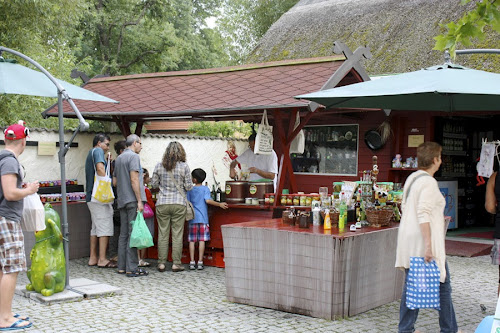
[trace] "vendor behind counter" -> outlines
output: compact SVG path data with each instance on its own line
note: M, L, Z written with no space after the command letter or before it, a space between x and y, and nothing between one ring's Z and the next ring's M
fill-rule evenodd
M231 162L230 167L230 177L236 180L242 177L236 173L235 167L239 162L242 166L242 174L249 172L249 180L252 181L260 180L263 178L272 180L274 185L274 190L276 192L278 167L278 160L277 155L274 150L273 150L271 155L263 155L254 153L256 133L248 137L249 147L246 151Z

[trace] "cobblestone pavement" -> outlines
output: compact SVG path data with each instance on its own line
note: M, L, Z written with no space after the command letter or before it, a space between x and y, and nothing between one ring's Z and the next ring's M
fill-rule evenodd
M202 271L187 271L174 273L169 270L162 273L151 267L149 277L129 278L118 274L112 269L103 269L87 266L87 258L70 261L70 277L75 278L85 278L123 288L123 295L84 300L76 302L46 305L15 295L13 305L14 311L31 317L35 325L25 332L247 332L397 332L399 302L393 302L350 318L332 321L228 302L225 296L224 269L207 267ZM463 332L473 332L481 320L487 315L495 314L496 302L498 267L490 264L488 256L474 258L448 257L452 280L453 298L459 326ZM439 332L437 310L424 310L420 312L416 327L423 332ZM18 281L19 286L27 282L26 274L21 274ZM480 304L486 305L486 312L482 313Z

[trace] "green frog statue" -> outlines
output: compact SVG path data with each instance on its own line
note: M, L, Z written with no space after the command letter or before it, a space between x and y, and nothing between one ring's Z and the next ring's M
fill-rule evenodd
M64 290L66 277L66 265L63 244L63 238L59 216L48 202L45 206L45 222L46 228L42 231L35 232L35 236L36 242L30 254L31 266L27 271L27 275L30 282L26 287L27 290L39 292L44 296L49 296Z

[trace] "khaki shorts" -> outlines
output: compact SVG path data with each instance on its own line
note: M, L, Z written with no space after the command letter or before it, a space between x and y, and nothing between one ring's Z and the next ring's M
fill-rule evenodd
M87 202L88 207L91 215L92 225L90 233L91 236L103 237L104 236L113 236L114 229L113 222L113 211L112 204L104 204L92 202Z
M24 271L26 271L26 260L24 242L24 236L21 229L20 222L10 221L6 220L4 217L0 217L0 264L2 267L2 272L6 274Z

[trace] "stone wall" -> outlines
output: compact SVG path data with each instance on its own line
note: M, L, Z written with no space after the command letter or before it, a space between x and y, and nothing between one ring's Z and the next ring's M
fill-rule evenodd
M222 161L229 140L224 138L204 138L185 135L168 135L146 134L142 136L143 149L140 154L142 166L152 173L156 164L161 161L164 151L170 142L177 141L181 143L186 151L188 164L191 169L202 168L207 172L207 181L211 187L214 182L212 167L214 164L217 171L216 180L224 185L224 181L229 179L228 172ZM38 155L38 146L27 146L24 152L19 159L26 171L26 176L25 180L29 182L33 181L54 180L60 179L60 166L58 156L59 148L56 149L56 153L51 156ZM95 133L84 132L77 135L74 141L79 147L71 147L66 156L66 179L77 179L79 184L85 184L85 172L84 168L85 160L92 143ZM59 142L59 132L40 129L30 129L30 136L29 141L46 142ZM247 147L247 140L235 139L230 139L235 143L238 155L242 153ZM111 147L112 157L117 157L112 146L117 141L123 139L122 135L111 135ZM66 141L70 139L72 133L68 132L64 136Z

